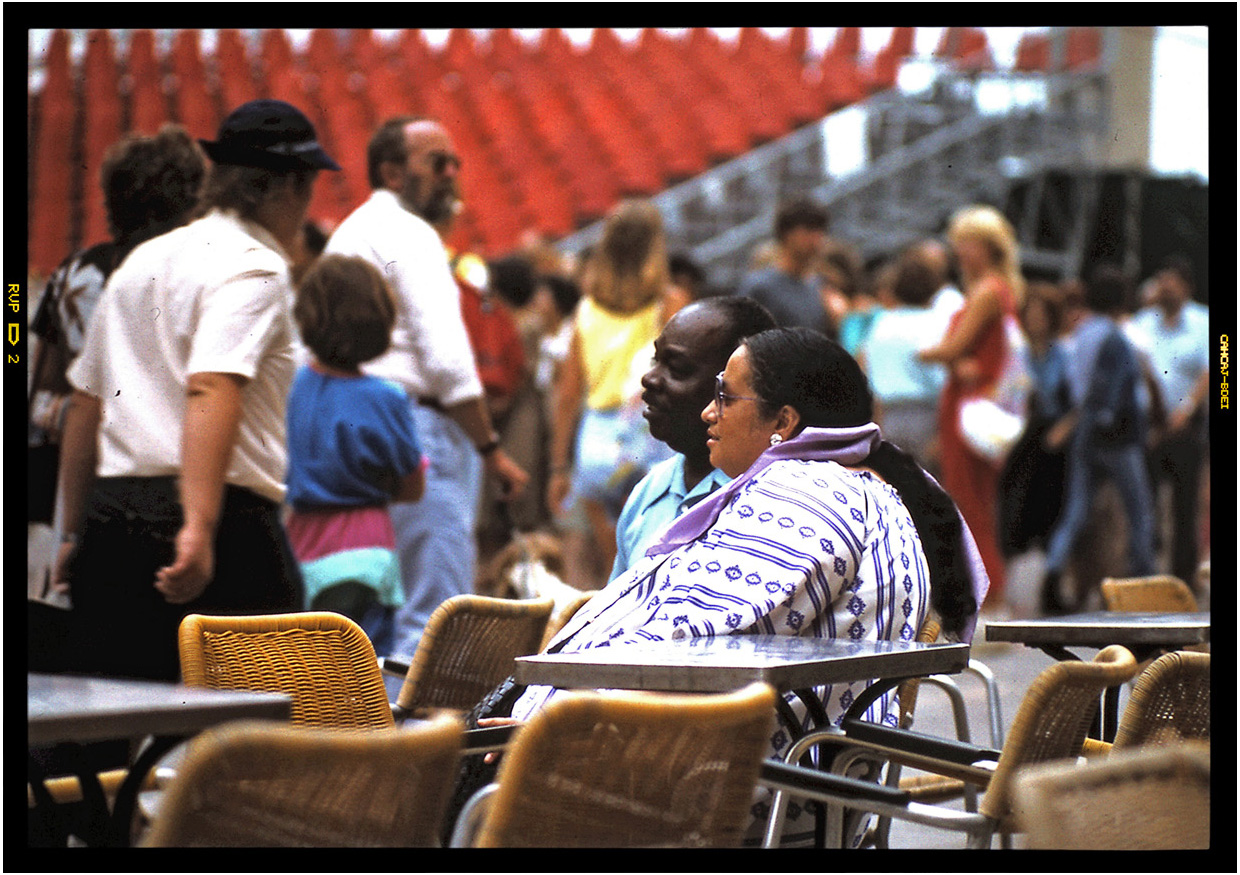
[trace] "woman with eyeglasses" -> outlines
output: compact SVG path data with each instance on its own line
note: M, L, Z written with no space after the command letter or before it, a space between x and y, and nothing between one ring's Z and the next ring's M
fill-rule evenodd
M571 652L618 643L742 634L766 634L873 641L911 641L932 609L950 636L969 641L988 582L974 543L952 500L907 454L881 439L866 378L854 358L819 331L779 327L744 339L718 377L715 399L704 409L711 463L735 479L673 522L647 554L584 606L550 642L550 652ZM830 721L837 722L867 683L859 682L815 689ZM511 717L524 721L559 692L547 686L510 691ZM896 726L899 705L894 692L880 697L865 717ZM772 754L781 757L791 740L781 730L772 737ZM803 721L805 706L790 693L788 702ZM808 828L804 815L789 820L790 831ZM498 696L485 717L508 711Z

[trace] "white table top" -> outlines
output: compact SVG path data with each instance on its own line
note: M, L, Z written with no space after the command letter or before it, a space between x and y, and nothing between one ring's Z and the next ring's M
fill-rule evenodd
M968 664L968 644L925 644L909 642L862 642L766 635L732 635L726 636L599 647L580 652L533 655L516 659L515 675L518 682L568 688L605 688L695 692L720 692L735 689L755 681L764 681L784 691L833 683L960 672Z
M191 735L209 726L235 719L262 719L287 720L291 711L291 698L285 694L196 688L162 682L28 673L27 690L28 745L50 745L68 741L83 742L136 738L148 735Z

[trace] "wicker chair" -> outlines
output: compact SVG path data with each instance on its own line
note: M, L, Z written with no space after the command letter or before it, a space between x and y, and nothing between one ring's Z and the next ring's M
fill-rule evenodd
M1136 679L1118 727L1113 744L1087 738L1083 752L1088 756L1104 755L1114 749L1175 744L1189 740L1209 743L1210 737L1211 711L1210 654L1190 651L1177 651L1164 654L1150 664Z
M1195 612L1199 610L1196 598L1186 583L1177 577L1165 575L1136 578L1107 578L1102 581L1101 589L1105 606L1108 611L1127 612Z
M514 658L537 653L554 603L552 598L514 600L472 595L459 595L446 600L431 614L396 700L396 716L421 716L435 709L469 710L498 684L513 673Z
M473 846L612 847L692 847L739 846L747 821L758 774L774 723L775 691L767 684L754 684L727 694L562 693L516 732L498 771L497 782L478 792L461 813L451 845L466 846L480 821Z
M1087 764L1048 764L1022 769L1015 777L1013 792L1013 813L1026 835L1029 849L1096 850L1170 850L1203 849L1210 847L1210 753L1209 746L1188 742L1164 747L1117 751L1107 759Z
M550 618L538 652L544 651L551 639L561 630L580 608L590 601L596 591L585 591L575 599Z
M153 847L433 847L456 773L462 734L462 722L445 714L432 721L387 732L329 730L251 721L233 723L204 732L192 742L142 846Z
M182 621L178 635L183 683L192 686L288 693L292 698L291 722L298 725L328 728L392 728L395 724L373 648L362 628L348 618L330 611L248 616L210 616L191 614Z
M1011 782L1016 769L1027 764L1079 756L1103 689L1124 683L1136 673L1136 663L1129 650L1112 645L1099 653L1092 662L1059 662L1045 669L1035 680L1023 699L1001 751L994 750L867 723L846 717L842 725L849 749L867 749L900 764L986 788L977 814L921 804L906 792L779 763L764 765L762 784L834 804L967 833L970 847L989 847L995 833L1008 834L1017 828L1011 817ZM821 740L840 742L839 736L823 735Z

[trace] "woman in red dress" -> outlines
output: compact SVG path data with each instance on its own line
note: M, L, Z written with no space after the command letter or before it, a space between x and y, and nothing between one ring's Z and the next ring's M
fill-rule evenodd
M973 451L965 442L959 427L960 406L966 399L987 392L999 378L1009 349L1004 327L1004 316L1014 314L1025 285L1020 272L1015 231L1000 211L988 206L972 206L957 213L950 222L948 236L960 270L966 302L953 317L943 341L919 354L923 360L947 364L950 375L941 395L938 418L942 485L956 502L976 540L991 583L985 607L995 609L1004 603L1005 567L996 532L998 486L1000 466Z

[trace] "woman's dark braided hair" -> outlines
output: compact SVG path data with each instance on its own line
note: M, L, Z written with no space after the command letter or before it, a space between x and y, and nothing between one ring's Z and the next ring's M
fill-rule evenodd
M873 420L873 398L860 364L839 345L821 333L807 328L779 328L755 334L742 342L748 353L752 387L761 400L764 415L773 416L785 403L799 412L802 427L857 427ZM961 520L953 500L924 471L910 455L884 439L862 464L872 468L899 493L916 527L930 573L932 605L939 615L945 632L959 634L968 618L975 614L978 607L971 588L970 575L963 547Z

